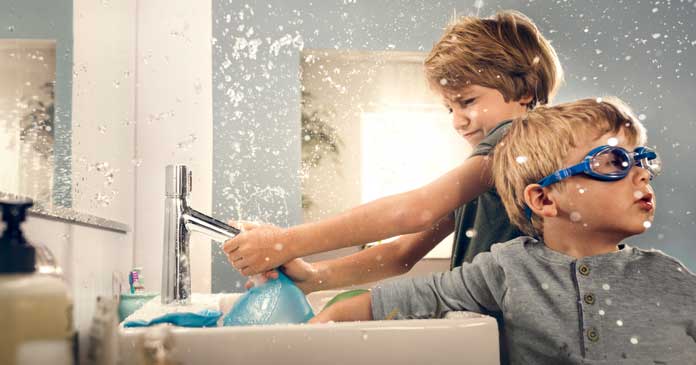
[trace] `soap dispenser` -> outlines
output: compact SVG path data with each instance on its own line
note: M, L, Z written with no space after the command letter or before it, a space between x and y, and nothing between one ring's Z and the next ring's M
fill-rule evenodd
M72 343L73 335L72 302L67 287L62 279L48 275L43 275L35 271L35 248L27 242L20 228L20 224L25 220L28 208L33 205L31 201L21 202L0 202L5 229L0 239L0 365L30 364L50 358L51 364L74 364Z

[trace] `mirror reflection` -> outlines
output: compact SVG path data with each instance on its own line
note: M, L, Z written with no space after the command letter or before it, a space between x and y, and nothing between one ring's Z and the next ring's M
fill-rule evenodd
M56 60L56 42L51 40L5 39L0 41L0 77L3 81L0 85L0 158L3 162L5 172L0 177L0 191L32 198L37 201L49 203L53 196L54 146L55 96L54 92Z

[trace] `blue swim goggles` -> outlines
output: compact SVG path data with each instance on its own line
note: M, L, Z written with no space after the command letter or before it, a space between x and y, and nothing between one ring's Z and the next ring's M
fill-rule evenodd
M538 184L542 187L546 187L569 177L582 174L594 179L602 181L615 181L625 178L633 166L638 166L647 170L650 174L650 179L660 174L662 167L661 161L656 151L647 147L637 147L633 152L629 152L623 148L616 146L604 145L592 149L580 163L564 169L559 170L539 181ZM532 213L531 209L525 205L525 212L528 219L531 219Z

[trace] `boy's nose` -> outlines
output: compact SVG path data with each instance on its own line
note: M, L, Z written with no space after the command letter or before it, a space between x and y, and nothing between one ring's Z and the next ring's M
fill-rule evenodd
M635 166L630 172L632 175L633 182L636 184L647 183L649 183L651 175L649 171L646 169L639 166Z

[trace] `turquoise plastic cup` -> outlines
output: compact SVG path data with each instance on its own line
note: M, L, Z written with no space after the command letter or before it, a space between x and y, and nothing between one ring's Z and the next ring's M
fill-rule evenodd
M303 292L286 275L279 271L277 279L270 279L262 285L253 287L239 298L234 306L224 318L224 326L263 325L274 324L289 324L304 323L315 316Z
M121 322L131 314L141 307L147 302L159 295L159 293L146 292L142 293L124 293L120 294L118 311L119 313L119 321Z

